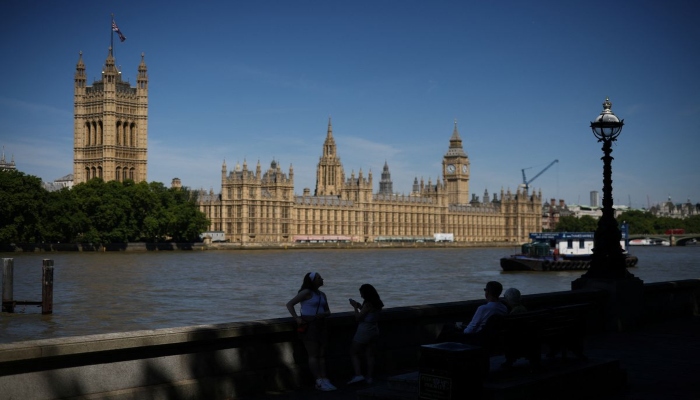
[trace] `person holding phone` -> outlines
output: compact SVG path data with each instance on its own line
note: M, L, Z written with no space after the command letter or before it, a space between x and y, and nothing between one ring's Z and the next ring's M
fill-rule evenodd
M311 272L304 275L303 283L296 296L285 305L297 324L299 335L307 351L309 364L312 373L316 378L315 388L322 391L331 391L336 389L326 376L325 359L325 353L328 335L326 324L326 319L331 313L329 309L325 293L319 290L324 281L320 274L316 272ZM301 316L297 314L294 306L301 302Z
M347 384L353 384L364 381L371 384L374 365L374 345L379 333L378 321L380 313L384 305L376 289L371 284L364 284L358 289L363 300L362 304L350 298L349 300L350 304L353 308L358 325L352 344L352 350L351 357L355 375ZM360 353L365 353L367 371L366 375L362 375Z

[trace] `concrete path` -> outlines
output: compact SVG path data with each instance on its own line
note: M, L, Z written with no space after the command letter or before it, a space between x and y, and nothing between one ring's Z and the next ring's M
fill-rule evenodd
M620 393L613 393L604 397L597 396L595 400L657 400L661 399L688 400L700 400L700 317L693 317L668 321L661 324L653 324L633 332L601 334L587 338L585 354L591 358L610 358L619 359L622 367L627 373L628 384L626 389ZM356 390L367 388L367 385L351 386L343 384L347 379L334 381L339 390L331 392L319 392L310 387L291 392L281 393L269 393L258 396L246 397L239 400L303 400L307 399L342 400L356 400ZM382 385L380 379L374 385Z

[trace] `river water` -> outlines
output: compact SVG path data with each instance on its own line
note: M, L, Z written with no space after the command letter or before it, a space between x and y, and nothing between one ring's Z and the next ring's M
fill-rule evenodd
M296 294L306 272L317 271L324 277L325 285L322 289L327 295L332 312L352 311L347 298L360 299L358 289L362 283L371 283L376 287L387 307L482 299L485 281L498 280L506 287L516 287L524 294L570 290L570 284L583 272L502 272L498 259L517 250L506 248L452 248L432 249L189 251L122 253L0 253L0 257L14 258L14 296L16 300L41 301L41 259L54 259L54 307L52 315L42 315L39 306L18 306L14 314L0 313L0 343L102 333L257 320L289 316L284 304ZM700 246L684 247L634 247L631 252L639 257L639 266L629 270L647 283L663 281L700 278Z

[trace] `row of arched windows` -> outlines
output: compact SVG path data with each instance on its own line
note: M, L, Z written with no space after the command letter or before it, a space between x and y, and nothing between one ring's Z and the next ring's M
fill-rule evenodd
M116 144L131 147L135 147L137 142L136 139L136 124L132 122L131 123L127 122L118 121L116 127Z
M103 174L102 167L86 167L85 170L85 175L86 181L97 177L102 178Z
M135 168L131 168L123 167L125 168L117 167L115 173L115 180L120 181L124 181L128 179L134 180L135 172ZM85 177L86 181L98 177L103 179L103 171L102 167L85 167Z
M116 145L131 147L136 147L138 142L137 137L136 124L132 122L126 122L118 121L115 128L115 141ZM85 145L87 146L104 145L104 133L102 121L87 121L85 124Z
M115 180L120 181L124 181L128 179L134 180L135 170L135 168L131 168L123 167L125 168L117 167L116 169L115 176Z
M86 137L85 144L88 146L95 145L99 145L103 144L103 130L102 121L87 121L85 125L85 129Z

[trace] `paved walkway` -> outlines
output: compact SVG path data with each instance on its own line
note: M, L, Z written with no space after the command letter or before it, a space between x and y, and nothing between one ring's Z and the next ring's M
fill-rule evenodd
M654 324L633 332L594 335L587 340L585 354L591 358L610 358L619 359L622 367L628 373L628 384L626 390L603 397L597 396L596 399L607 400L657 400L661 399L688 400L700 400L700 316L669 321L662 324ZM339 390L332 392L319 392L311 388L285 393L270 393L263 395L245 398L240 400L295 400L310 399L339 400L355 400L357 390L368 386L349 386L340 381L335 383ZM381 378L377 384L381 384Z

